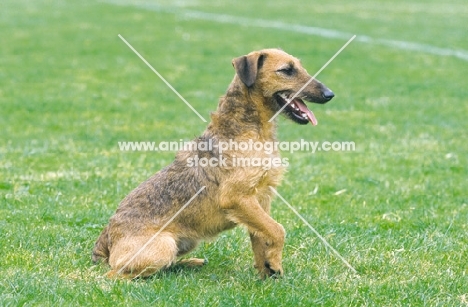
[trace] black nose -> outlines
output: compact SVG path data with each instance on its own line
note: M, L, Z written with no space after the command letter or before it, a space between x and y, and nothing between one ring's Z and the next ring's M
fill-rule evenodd
M332 99L335 95L334 94L331 90L327 89L322 92L322 94L323 98L327 100L328 101Z

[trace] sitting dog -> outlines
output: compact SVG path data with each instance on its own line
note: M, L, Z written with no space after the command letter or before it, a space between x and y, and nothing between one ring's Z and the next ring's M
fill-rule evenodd
M211 121L202 136L194 140L194 144L212 142L211 150L202 150L196 146L190 150L183 150L178 152L173 163L158 172L125 197L97 240L93 250L93 262L103 260L111 266L108 276L127 278L145 277L177 263L192 265L203 265L205 260L192 258L177 262L177 258L193 250L201 240L212 238L221 232L243 224L249 231L254 257L254 264L262 278L282 275L282 252L285 236L285 229L270 216L270 205L273 194L271 187L276 188L280 182L284 166L277 163L268 168L261 166L241 166L235 164L236 159L279 159L279 151L265 152L252 149L229 148L221 153L218 145L222 142L276 142L276 120L269 121L279 111L297 124L318 123L304 102L325 103L334 97L334 93L316 79L303 88L312 78L297 59L279 49L265 49L236 58L232 62L236 73L224 96L220 98L217 110L211 114ZM216 158L222 156L223 162L218 165L188 165L187 161Z

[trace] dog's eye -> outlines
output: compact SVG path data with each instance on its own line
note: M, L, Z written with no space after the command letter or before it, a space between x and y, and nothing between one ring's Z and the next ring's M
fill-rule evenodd
M293 75L295 71L293 67L291 66L289 66L278 70L278 72L280 72L288 76L292 76Z

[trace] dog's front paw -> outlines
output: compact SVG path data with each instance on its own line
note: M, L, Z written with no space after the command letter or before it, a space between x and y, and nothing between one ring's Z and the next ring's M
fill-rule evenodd
M260 273L262 278L264 279L268 277L274 278L278 278L282 276L283 276L283 270L281 264L273 265L268 261L265 261L264 266Z

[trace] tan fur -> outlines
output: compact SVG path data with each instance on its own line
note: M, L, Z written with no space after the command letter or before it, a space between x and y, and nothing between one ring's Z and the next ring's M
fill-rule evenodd
M270 204L273 196L269 186L274 188L280 183L283 167L274 167L267 169L260 167L237 167L233 165L233 158L270 158L280 157L278 152L228 150L221 153L227 162L227 167L188 167L187 162L189 158L218 157L220 152L215 148L211 151L193 150L179 152L173 163L152 176L133 191L123 200L96 242L93 252L93 261L102 260L109 263L111 270L107 276L131 278L148 276L177 263L177 258L193 250L201 240L212 238L221 232L242 224L249 230L254 256L255 266L262 277L283 275L282 252L285 235L285 228L270 217ZM276 121L267 122L281 108L275 100L275 94L282 91L295 93L311 78L297 59L278 49L265 49L234 59L233 64L236 74L225 95L220 100L217 110L211 114L211 122L201 137L194 142L206 142L211 141L215 144L231 139L237 142L271 142L276 141ZM325 91L331 92L322 84L314 79L300 95L306 100L323 103L332 98L323 98ZM204 189L159 235L153 237L169 219L204 185ZM180 264L201 266L205 263L203 259L185 259ZM295 73L291 77L280 70L288 66L294 67Z

